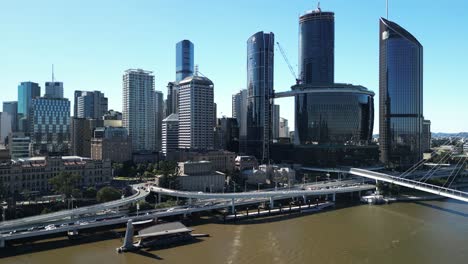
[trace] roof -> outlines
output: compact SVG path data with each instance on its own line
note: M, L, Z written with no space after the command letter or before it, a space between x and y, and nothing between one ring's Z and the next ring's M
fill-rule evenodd
M170 115L163 120L163 122L174 121L178 121L179 119L178 114L174 113Z
M421 47L422 47L421 43L409 32L405 29L396 23L381 17L380 19L383 24L394 31L396 33Z
M173 222L169 223L159 224L140 230L137 236L134 237L138 238L153 237L166 235L170 234L183 233L190 232L193 230L191 229L186 227L186 226L179 222Z
M202 76L197 76L193 75L195 76L189 76L183 79L183 80L179 82L179 85L182 85L190 83L194 83L206 85L213 85L213 83L209 78Z

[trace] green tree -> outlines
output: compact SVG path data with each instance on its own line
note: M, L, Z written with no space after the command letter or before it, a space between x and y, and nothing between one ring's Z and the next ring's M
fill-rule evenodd
M68 199L72 194L73 190L80 185L82 177L80 175L73 173L62 171L57 175L49 179L49 184L51 184L55 193L60 194L64 194Z
M112 187L108 186L100 189L97 193L96 197L97 201L101 203L116 200L118 199L122 196L121 195L120 191Z
M95 199L97 194L97 192L96 188L92 187L87 188L84 192L83 190L83 197L86 198L91 199Z

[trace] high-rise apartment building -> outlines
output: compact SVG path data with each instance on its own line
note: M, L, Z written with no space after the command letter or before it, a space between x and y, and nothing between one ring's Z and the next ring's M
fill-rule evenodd
M394 22L381 18L379 40L380 40L379 95L380 121L379 130L380 160L388 166L405 168L421 160L423 150L421 146L421 142L423 123L423 46L412 34Z
M215 125L213 121L214 111L213 107L214 103L214 86L212 81L206 77L198 76L192 76L186 78L179 83L179 148L200 149L213 149L214 145L214 138L213 129Z
M154 76L152 72L139 69L128 69L123 76L123 108L122 119L123 127L127 128L132 141L133 152L151 152L156 150L155 108L154 103Z
M68 99L48 98L40 97L42 98L36 98L31 101L30 132L31 140L31 147L30 149L33 156L44 155L68 155L70 144L70 102Z
M257 32L247 40L247 85L248 95L247 118L247 147L246 152L250 155L254 155L263 161L269 160L269 146L271 138L271 105L270 100L273 100L274 60L274 33Z
M176 82L180 82L187 77L192 76L194 72L194 47L193 43L188 40L182 40L176 44Z
M18 117L18 130L25 132L29 132L29 123L28 119L31 111L31 103L33 98L41 97L41 89L38 83L30 82L21 82L18 88L18 107L17 111Z
M239 152L245 154L247 147L247 113L248 97L248 93L247 89L239 90L239 93L233 95L233 116L235 111L239 133Z
M97 119L101 119L108 109L108 98L104 96L103 92L97 91L75 91L74 100L74 117L83 118Z
M0 145L1 145L5 144L5 140L9 135L12 131L12 116L8 113L4 112L0 112Z
M174 113L178 113L179 90L178 83L176 82L169 82L167 86L167 90L166 109L166 114L165 112L166 117Z

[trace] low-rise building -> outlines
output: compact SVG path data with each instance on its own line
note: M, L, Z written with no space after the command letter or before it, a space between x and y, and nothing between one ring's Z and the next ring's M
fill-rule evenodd
M6 163L0 164L0 176L5 188L10 195L14 193L20 193L24 191L37 191L43 194L49 193L52 187L49 183L49 179L57 175L63 171L77 174L82 177L81 182L78 187L86 187L91 186L96 187L109 184L112 178L112 169L110 161L96 161L86 158L75 156L63 156L61 157L39 157L15 159Z
M25 133L17 132L10 134L8 147L10 152L11 159L13 159L26 158L30 156L30 145L31 141L30 137L25 136Z
M258 166L258 162L255 156L237 156L235 159L235 168L240 171L242 171L246 169L250 169L257 168Z
M212 163L209 161L203 161L193 162L190 161L186 162L179 162L178 166L179 168L179 175L177 178L178 183L181 190L192 191L215 192L219 192L223 191L224 186L225 182L225 174L219 172L213 171L212 167Z
M229 172L234 170L236 154L235 153L223 150L208 151L206 150L201 151L185 150L181 149L176 151L168 152L166 158L167 160L171 160L179 162L192 161L209 161L212 163L212 167L214 171Z
M127 161L132 160L132 151L131 140L129 136L126 128L120 127L100 127L95 129L94 136L91 141L91 158L94 160L105 160L107 159L116 162L123 162Z

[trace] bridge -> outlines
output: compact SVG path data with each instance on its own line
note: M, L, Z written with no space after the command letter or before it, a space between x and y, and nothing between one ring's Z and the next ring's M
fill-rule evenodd
M387 174L364 169L354 168L329 168L331 169L322 168L304 167L301 169L306 170L328 172L333 172L338 173L349 174L389 183L429 193L465 202L468 202L468 192L458 190L440 186L427 183L398 176L394 176Z

